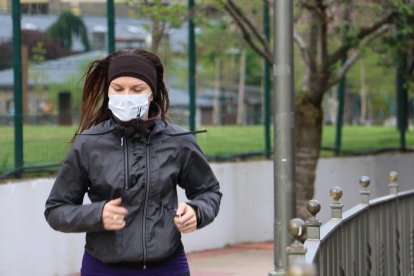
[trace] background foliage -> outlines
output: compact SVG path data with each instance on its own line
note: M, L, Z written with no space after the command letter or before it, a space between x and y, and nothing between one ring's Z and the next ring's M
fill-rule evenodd
M187 22L192 17L196 23L197 89L198 113L201 118L201 108L210 108L210 122L213 126L199 122L198 128L209 128L208 134L198 136L200 144L212 160L255 158L264 158L263 70L265 57L273 47L272 40L266 45L259 41L263 38L263 1L229 1L197 0L195 10L187 10L187 1L168 2L159 0L131 0L116 4L116 20L128 19L131 23L124 28L144 27L147 37L141 46L157 52L165 62L167 82L171 90L187 94L188 83ZM307 39L310 32L310 12L317 9L321 3L326 5L329 25L327 29L328 53L332 54L344 44L355 47L358 57L346 75L345 126L343 141L343 152L347 154L355 150L363 152L385 148L399 149L398 131L396 125L396 69L404 59L406 86L411 97L414 65L412 7L408 1L342 1L334 2L297 0L295 4L295 30ZM43 101L50 102L54 109L46 113L39 108L32 108L26 116L24 128L25 138L25 165L30 166L53 163L57 164L64 156L68 141L72 136L74 127L58 126L58 94L63 91L71 91L73 124L76 125L81 99L82 76L89 61L85 59L74 68L68 68L65 81L30 87L38 98L34 101L38 106ZM84 46L82 51L105 50L106 44L97 49L93 41L93 26L88 24L97 17L105 19L104 7L82 8L81 12L63 4L44 15L46 22L48 16L53 17L47 28L35 30L22 29L22 43L28 46L30 66L69 55L79 54L79 49L74 50L73 43L79 42ZM0 174L13 169L13 130L13 112L1 107L6 106L13 98L0 98L0 118L1 127L9 131L0 131ZM325 150L333 147L338 103L336 83L325 90L322 101L323 117L323 131L322 146L324 155L330 155ZM396 26L380 35L369 44L359 45L358 34L363 28L369 26L391 11L398 17ZM305 76L309 70L302 57L302 51L297 42L295 46L295 85L297 93L304 92ZM1 37L0 42L0 74L12 68L12 39ZM171 120L187 127L188 115L188 106L176 106L172 105ZM350 22L345 33L343 12L351 6ZM244 108L246 118L236 125L235 118L238 108ZM241 25L229 11L237 11L246 18L245 25ZM241 27L249 28L249 23L260 36L246 36ZM340 63L334 63L329 69L333 77L340 71ZM243 88L245 93L242 107L236 102ZM408 148L412 148L411 127L407 130ZM40 80L45 77L41 71L28 77ZM410 97L408 108L411 122L413 105ZM23 14L24 18L38 18L43 15ZM12 88L0 87L0 93L5 93ZM11 21L10 9L3 11ZM262 50L262 54L252 47L252 43ZM125 38L118 37L118 47ZM217 120L220 116L228 119ZM246 58L244 67L243 54Z

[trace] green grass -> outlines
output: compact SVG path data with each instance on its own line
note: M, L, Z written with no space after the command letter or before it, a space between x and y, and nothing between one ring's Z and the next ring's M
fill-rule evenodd
M24 143L23 147L24 151L24 166L33 166L53 164L59 163L65 156L69 148L69 142L76 128L72 127L41 126L25 126L23 130L23 136ZM12 169L14 165L14 129L11 127L3 127L2 125L0 135L0 174L5 171Z
M342 150L347 151L370 151L388 148L399 148L400 144L400 137L399 133L395 127L375 126L366 127L358 126L345 126L342 131ZM326 147L334 147L335 143L335 126L325 126L323 130L323 138L322 145ZM414 146L414 131L408 131L406 135L406 146Z
M247 153L264 152L264 130L263 126L221 126L217 127L207 126L199 129L207 129L208 133L198 134L197 139L201 147L206 155L212 157L227 155L231 155Z
M201 127L198 129L208 129L207 133L198 134L197 137L199 143L205 154L210 157L222 157L250 153L260 153L264 152L264 127L255 125L257 126L211 126ZM68 142L76 129L72 127L43 126L24 126L24 158L25 166L35 166L59 163L65 156L69 148ZM353 151L372 151L387 148L399 148L399 134L395 127L370 126L370 127L352 126L343 127L342 150L346 152ZM14 133L12 127L2 127L0 133L0 173L13 169L14 159ZM325 147L333 148L335 141L335 126L324 126L322 144ZM414 131L409 131L406 136L407 147L414 147ZM322 156L332 156L331 151L322 151Z

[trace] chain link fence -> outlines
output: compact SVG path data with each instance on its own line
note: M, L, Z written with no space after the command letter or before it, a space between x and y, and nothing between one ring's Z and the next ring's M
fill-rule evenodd
M62 1L36 3L21 2L21 46L14 46L22 51L22 89L23 133L22 150L24 171L48 171L55 172L70 146L69 141L74 134L78 121L83 81L82 77L89 62L106 55L108 48L106 2ZM213 31L202 26L196 28L197 73L196 80L196 129L208 129L207 134L201 134L197 137L203 150L210 160L237 160L259 156L268 158L271 137L266 137L263 82L263 61L241 40L240 35L218 28ZM395 69L380 67L372 61L370 56L364 63L356 66L347 78L345 109L345 124L355 126L378 125L393 128L391 147L398 148L399 144L395 120L396 109L395 90ZM19 148L15 138L15 83L12 54L13 50L13 23L11 1L6 1L0 8L0 177L7 177L23 169L16 167L15 150ZM164 60L166 71L166 80L170 93L170 104L169 117L172 122L188 128L189 120L188 63L188 22L183 22L178 26L169 29L158 46L157 52ZM115 2L115 49L139 47L151 49L153 41L151 31L151 19L140 11L138 5ZM323 146L328 149L333 147L335 133L332 129L336 122L337 102L335 88L325 98L324 104L326 131L324 135ZM66 26L76 26L85 31L64 33L59 27ZM295 78L299 80L303 78L298 62ZM346 139L343 143L344 151L348 147ZM214 18L215 24L219 24L220 19ZM409 145L414 143L409 136ZM297 53L296 60L301 58Z

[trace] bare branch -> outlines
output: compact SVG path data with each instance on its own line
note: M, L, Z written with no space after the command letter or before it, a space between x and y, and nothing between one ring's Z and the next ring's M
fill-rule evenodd
M316 12L314 13L318 15L318 17L322 18L324 17L322 13L321 12L320 7L317 6L319 5L312 5L303 1L304 0L299 0L299 4L302 5L300 6L312 12Z
M323 0L318 0L317 3L320 13L321 21L319 26L320 38L320 45L321 63L324 64L328 58L329 54L328 53L328 21L327 10L326 5L325 5Z
M354 63L357 61L361 54L362 48L366 47L365 46L370 44L371 42L385 33L389 30L389 26L386 25L381 27L381 28L360 44L360 45L352 54L341 67L338 72L337 77L332 80L328 85L328 88L331 87L339 82L341 78L345 77L347 73Z
M358 42L362 41L367 37L376 32L384 26L393 23L395 17L395 13L393 12L392 12L377 22L368 27L360 29L359 33L355 37ZM341 59L350 49L358 47L358 44L357 46L349 44L345 44L332 54L330 55L325 64L323 64L323 68L328 68L330 67Z
M338 72L337 77L332 80L332 81L328 83L327 87L329 88L339 83L340 80L345 77L347 73L349 70L359 58L361 54L361 50L359 49L353 52L351 56L347 58L346 62L342 65Z
M262 45L266 52L269 53L269 46L267 41L263 34L259 32L252 22L249 19L243 12L233 1L234 0L227 0L227 4L224 5L229 5L229 8L233 10L235 14L237 14L239 19L244 23L246 24L248 28L254 35Z
M306 45L303 39L300 35L295 29L294 32L293 36L294 40L300 49L301 53L303 59L305 64L308 65L309 63L309 57Z
M370 34L375 32L379 29L383 27L383 26L394 22L395 18L395 13L393 12L388 15L381 20L371 26L366 28L362 28L357 36L358 39L362 39Z
M254 50L256 52L261 56L268 62L273 65L273 59L271 53L261 49L254 43L250 33L246 28L239 14L238 14L231 8L227 5L224 6L224 7L232 17L235 21L236 23L239 27L245 40Z

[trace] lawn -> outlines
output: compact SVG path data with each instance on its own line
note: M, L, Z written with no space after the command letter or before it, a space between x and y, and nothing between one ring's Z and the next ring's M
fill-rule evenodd
M361 151L359 152L373 151L383 149L394 148L396 149L400 147L400 135L396 128L397 127L383 126L371 126L367 127L359 126L345 126L342 131L342 151L349 152ZM325 126L323 130L323 137L322 146L333 148L335 144L335 126ZM414 131L412 130L406 133L406 147L414 147Z
M253 153L264 153L264 130L263 126L253 125L255 126L211 126L201 127L198 129L207 129L207 133L197 134L197 138L205 154L209 157L215 159ZM76 129L72 127L43 126L24 126L24 158L25 166L35 166L59 163L64 157L70 145L68 142ZM395 127L370 126L370 127L352 126L343 127L342 148L345 152L356 151L370 151L388 148L399 148L399 134ZM0 136L0 174L5 171L12 169L14 160L14 137L13 128L9 127L1 127ZM323 147L333 148L335 143L335 126L325 126L323 132L323 139L322 143ZM406 137L408 147L414 147L414 131L409 131ZM332 156L332 153L328 151L322 151L322 156Z

